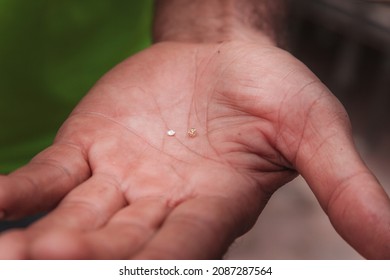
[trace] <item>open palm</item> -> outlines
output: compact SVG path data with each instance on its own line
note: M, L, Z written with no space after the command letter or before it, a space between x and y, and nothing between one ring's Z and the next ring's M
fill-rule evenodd
M390 256L390 234L386 226L390 219L389 200L373 176L366 168L353 148L347 115L339 103L310 71L287 53L274 47L231 42L215 45L165 43L157 44L120 64L101 79L76 108L60 130L54 144L34 158L31 163L9 175L0 178L0 207L8 218L12 218L54 208L51 213L25 230L15 230L0 236L1 258L101 258L105 259L142 258L220 258L233 240L251 227L274 191L295 177L299 173L304 176L337 230L351 244L366 257L379 258ZM173 129L174 135L166 134Z

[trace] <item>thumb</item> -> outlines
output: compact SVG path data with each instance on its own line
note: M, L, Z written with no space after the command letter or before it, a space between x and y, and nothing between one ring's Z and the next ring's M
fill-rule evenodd
M338 233L352 246L366 258L379 259L390 259L390 199L376 178L366 166L359 155L354 145L348 117L344 109L337 99L325 90L318 99L310 102L301 126L296 130L299 140L293 155L290 151L290 157L295 167L307 182Z

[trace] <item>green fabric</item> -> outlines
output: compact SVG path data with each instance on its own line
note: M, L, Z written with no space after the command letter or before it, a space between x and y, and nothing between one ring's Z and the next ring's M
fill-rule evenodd
M150 45L150 32L152 13L152 0L69 0L63 1L41 0L0 0L0 173L7 173L26 163L37 153L51 144L57 130L72 109L94 83L106 72L116 64L130 55Z

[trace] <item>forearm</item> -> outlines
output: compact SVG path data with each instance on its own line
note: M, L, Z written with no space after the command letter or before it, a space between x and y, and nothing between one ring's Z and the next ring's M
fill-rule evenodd
M217 42L229 40L261 41L265 42L276 43L280 41L280 32L285 10L284 0L156 0L155 9L155 16L153 32L153 38L155 42L164 41L207 42Z

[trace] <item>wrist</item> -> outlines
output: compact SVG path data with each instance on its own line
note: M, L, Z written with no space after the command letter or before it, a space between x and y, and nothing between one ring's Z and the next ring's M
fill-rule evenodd
M155 42L168 41L174 41L204 43L212 43L235 40L267 43L270 44L276 44L280 41L279 34L280 24L283 19L283 0L156 0L155 11L155 17L153 29L153 38Z

